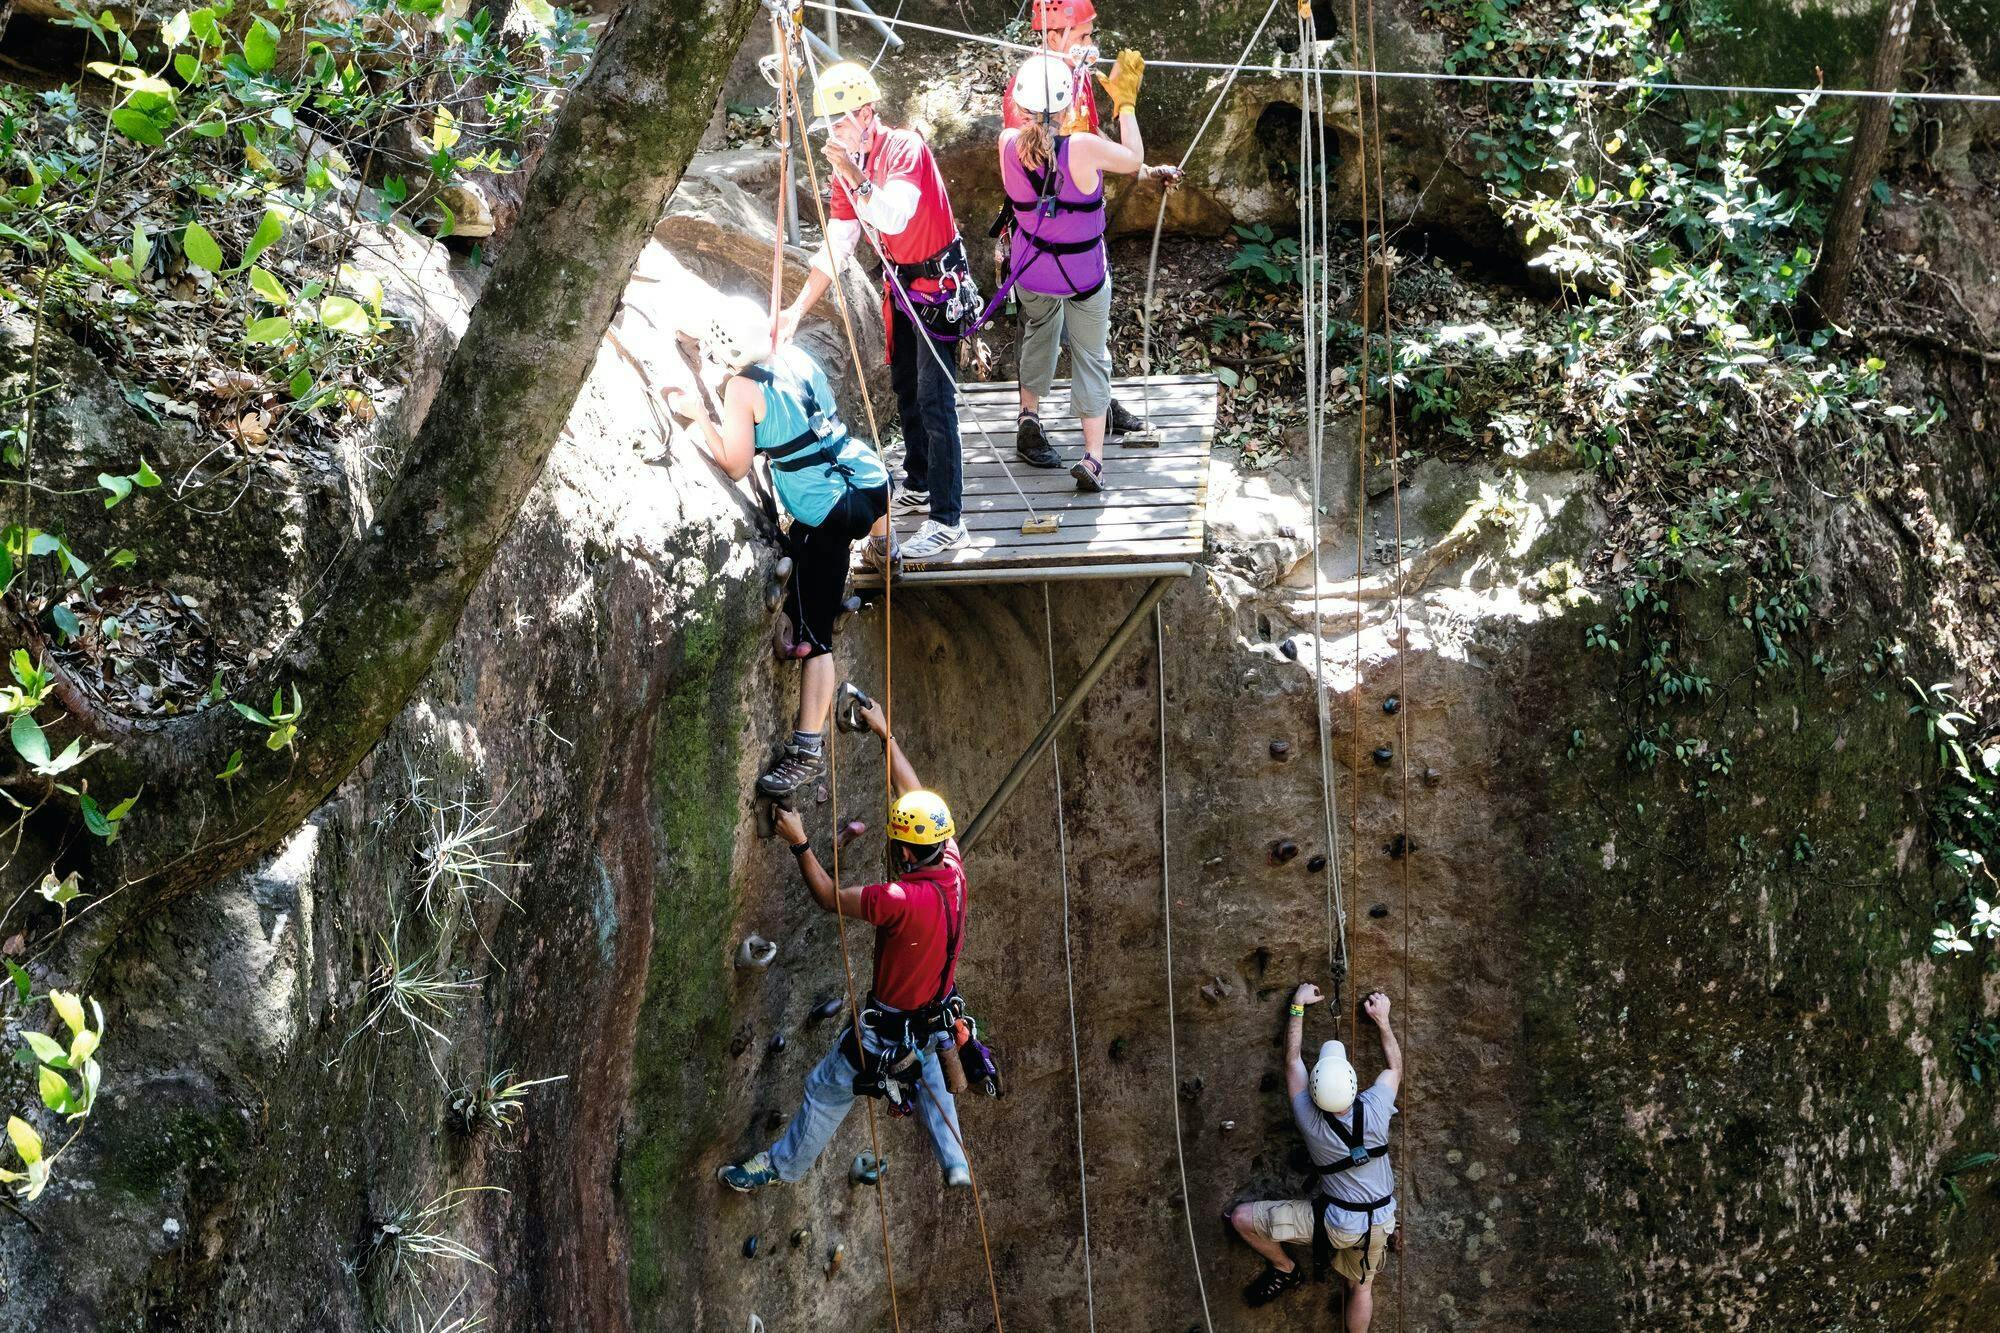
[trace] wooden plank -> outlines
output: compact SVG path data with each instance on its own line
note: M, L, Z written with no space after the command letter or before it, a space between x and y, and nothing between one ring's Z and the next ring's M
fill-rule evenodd
M1025 508L1032 508L1037 512L1085 512L1118 508L1172 505L1195 509L1206 509L1205 487L1132 487L1094 493L1071 491L1066 494L1039 492L1025 487L1031 503L1026 507L1010 487L1001 492L968 493L963 500L963 512L1020 512ZM905 520L901 527L914 531L914 522Z
M1163 404L1215 407L1219 404L1219 386L1210 383L1198 385L1152 386L1142 393L1136 387L1113 395L1122 404L1131 410L1147 403L1157 407ZM960 396L963 401L983 407L1018 407L1020 394L1017 387L1010 383L998 387L991 385L960 385ZM1043 404L1061 403L1067 407L1073 402L1073 390L1065 383L1060 383L1041 398Z
M1180 538L1164 538L1098 546L1017 544L962 548L935 559L905 564L910 571L964 566L1033 568L1040 567L1198 559L1204 553L1198 536ZM1031 543L1036 539L1020 539L1021 543Z
M1193 386L1212 388L1219 387L1220 382L1214 374L1190 374L1116 377L1111 382L1112 393L1121 397L1126 393L1138 394L1143 386L1150 390L1169 389ZM1018 392L1018 381L996 380L970 380L962 382L961 387L965 392ZM1066 378L1059 378L1056 383L1060 391L1067 391L1070 381Z
M1166 524L1179 532L1202 521L1202 513L1192 506L1174 505L1115 510L1083 511L1045 511L1060 519L1059 532L1066 540L1078 534L1097 534L1113 539L1154 535ZM1021 524L1029 515L1024 511L1005 512L985 511L964 514L964 524L976 539L993 534L1019 533Z
M1107 452L1103 462L1103 474L1110 485L1125 480L1138 485L1143 478L1164 482L1196 482L1208 473L1207 455L1159 458L1146 451L1135 451L1122 454ZM968 488L975 479L995 489L1007 489L1010 470L1015 482L1025 484L1030 473L1045 478L1060 478L1073 487L1074 481L1067 469L1032 469L1012 463L968 461L963 468Z

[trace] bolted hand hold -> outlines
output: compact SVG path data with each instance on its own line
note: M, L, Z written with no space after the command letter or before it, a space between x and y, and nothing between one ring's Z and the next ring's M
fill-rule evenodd
M1425 768L1422 777L1426 786L1434 788L1441 784L1443 777L1441 771L1435 768Z
M810 1241L812 1234L810 1227L801 1226L793 1231L790 1238L791 1247L796 1248L802 1248Z
M850 1183L854 1185L863 1185L872 1186L878 1183L884 1165L874 1157L873 1152L863 1151L856 1156L851 1165L850 1172Z
M1315 854L1308 859L1307 867L1309 872L1315 874L1323 872L1328 864L1328 858L1323 854Z
M743 1257L747 1259L755 1259L759 1251L759 1237L754 1234L746 1238L743 1243L742 1250Z
M1127 1038L1119 1035L1110 1042L1107 1052L1108 1058L1114 1062L1122 1062L1128 1053L1129 1045Z
M1394 715L1400 711L1401 701L1399 695L1391 694L1382 701L1381 707L1383 712L1388 715Z
M1295 858L1299 850L1296 843L1287 839L1281 839L1272 843L1269 854L1269 861L1273 866L1286 864Z
M1200 988L1200 993L1212 1003L1219 1003L1233 994L1233 989L1221 977L1217 976Z
M837 844L843 850L868 831L868 826L865 822L858 820L849 820L842 825L837 835Z
M1233 1120L1225 1120L1220 1123L1220 1128L1223 1133L1232 1133L1236 1128L1236 1122Z
M1287 659L1297 661L1299 654L1299 650L1295 640L1288 638L1280 643L1280 651Z
M1289 742L1281 739L1273 739L1269 745L1269 752L1272 759L1283 762L1289 759L1291 751L1291 746Z
M1181 1081L1179 1092L1183 1099L1192 1101L1199 1097L1205 1087L1205 1080L1199 1075L1193 1075Z
M767 1048L770 1054L781 1054L787 1049L788 1039L784 1033L775 1033L770 1039Z
M845 1251L844 1244L836 1243L828 1247L825 1273L828 1278L835 1276L839 1271L844 1261Z
M747 970L762 971L768 968L775 959L779 948L776 944L754 933L744 937L737 955L736 966Z
M1386 766L1394 759L1394 753L1391 747L1385 745L1375 749L1372 754L1375 763L1379 766Z
M1399 834L1385 845L1385 852L1393 859L1400 859L1419 850L1414 839L1410 839L1405 835Z
M1369 916L1374 919L1382 919L1387 917L1391 911L1385 903L1376 903L1369 908Z
M833 996L819 1002L809 1013L808 1022L815 1024L824 1021L841 1013L845 1007L845 1000L839 996Z

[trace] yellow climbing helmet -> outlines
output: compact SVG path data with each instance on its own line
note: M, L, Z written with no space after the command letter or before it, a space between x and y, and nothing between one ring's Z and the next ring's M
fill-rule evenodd
M900 797L892 808L889 818L888 835L891 839L919 846L938 846L954 836L955 828L949 807L935 792L917 789Z
M827 67L820 72L813 89L813 115L830 122L861 107L882 100L882 91L868 67L858 62L844 61Z

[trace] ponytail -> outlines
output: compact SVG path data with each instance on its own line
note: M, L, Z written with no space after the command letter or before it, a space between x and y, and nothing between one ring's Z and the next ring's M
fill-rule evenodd
M1039 116L1031 116L1018 133L1017 151L1023 166L1032 171L1041 172L1049 169L1054 159L1054 144L1052 132L1046 119Z

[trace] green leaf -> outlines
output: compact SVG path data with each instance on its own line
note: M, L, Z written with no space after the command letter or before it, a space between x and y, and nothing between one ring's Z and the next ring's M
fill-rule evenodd
M131 475L131 479L141 488L156 488L162 484L161 478L151 469L147 461L142 457L138 469Z
M248 705L241 702L232 700L231 704L242 716L261 726L268 728L274 725L270 718L261 712Z
M108 509L113 507L129 496L133 488L133 482L129 477L100 473L97 477L97 484L109 493L104 501L104 507Z
M66 641L73 640L81 634L81 623L73 611L66 604L58 604L50 607L50 618Z
M352 298L332 294L323 299L319 308L319 320L325 327L355 336L367 336L373 332L373 324L363 306Z
M6 1133L23 1163L32 1166L42 1159L42 1141L34 1129L18 1117L10 1115L6 1127Z
M135 273L144 269L153 252L153 246L150 238L140 224L135 221L128 254L130 263Z
M223 771L219 772L216 776L219 780L230 781L239 774L242 768L243 756L243 751L239 748L232 752Z
M221 672L219 668L214 674L206 698L207 702L212 704L221 702L225 696L222 684Z
M266 19L259 16L244 35L242 43L245 62L254 73L267 72L274 64L280 35L279 30Z
M286 722L275 727L266 738L266 747L273 752L289 748L293 743L297 734L297 728L294 723Z
M204 138L219 138L227 132L228 124L225 119L216 119L195 124L189 127L191 133Z
M1239 384L1239 375L1235 370L1227 366L1218 365L1214 369L1214 373L1220 382L1226 387L1234 389Z
M21 1035L38 1059L45 1062L66 1062L65 1048L53 1038L41 1032L24 1028Z
M26 971L11 960L0 960L4 962L16 990L18 1001L24 1005L28 1003L32 990L31 979Z
M12 743L18 754L33 767L40 767L49 763L50 751L45 734L31 714L23 713L16 717L11 728Z
M263 215L245 253L242 267L248 265L283 235L283 223L276 211L266 210Z
M145 146L156 147L164 144L164 137L157 123L148 115L132 106L116 108L111 114L111 122L116 129L127 137Z
M288 306L291 298L283 283L273 274L260 266L252 266L249 270L249 281L254 292L270 304L281 307Z
M61 237L66 250L75 261L88 271L99 276L108 275L109 268L68 232L62 232Z
M219 274L224 268L224 259L219 245L208 231L199 223L190 222L185 230L184 247L188 260L202 269Z
M192 53L182 52L174 56L173 62L176 72L184 82L193 83L199 75L200 63Z
M52 904L60 906L64 905L80 896L80 881L78 872L73 871L59 882L52 872L46 874L37 890L40 896Z
M85 1027L75 1032L67 1056L68 1065L73 1069L79 1068L97 1051L101 1038L100 1032Z
M44 1064L38 1071L38 1088L43 1103L50 1111L60 1114L65 1113L70 1105L70 1087L63 1075Z
M246 341L252 345L264 345L282 342L292 336L294 326L290 318L283 316L274 316L252 320L246 329Z
M109 841L114 840L116 831L111 821L106 818L95 799L87 794L79 796L79 806L87 827L90 832Z

